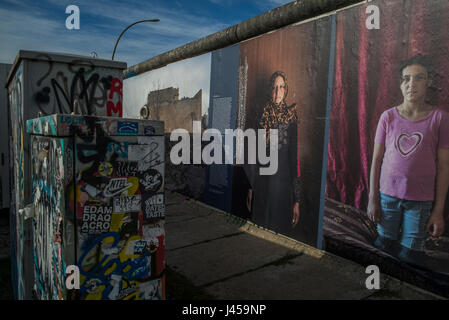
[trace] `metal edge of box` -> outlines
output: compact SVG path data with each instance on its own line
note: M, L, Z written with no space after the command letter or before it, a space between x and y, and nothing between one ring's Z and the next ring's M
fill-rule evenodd
M112 68L115 69L124 70L128 67L126 62L116 61L105 59L100 59L87 56L77 55L65 53L44 52L36 51L24 50L20 50L16 56L9 73L7 77L5 86L6 88L13 77L18 66L22 60L26 60L43 61L48 62L48 61L71 64L74 64L74 61L81 63L88 63L96 67Z
M73 127L81 128L77 134L81 136L88 135L91 131L87 129L89 123L93 123L97 124L102 122L107 121L102 127L105 131L105 135L110 136L160 136L164 135L164 121L148 120L128 118L112 117L87 115L53 114L37 118L27 120L26 131L30 134L50 136L57 136L62 137L74 135ZM120 129L127 125L131 125L132 131L126 131L120 132ZM137 123L137 129L135 125Z

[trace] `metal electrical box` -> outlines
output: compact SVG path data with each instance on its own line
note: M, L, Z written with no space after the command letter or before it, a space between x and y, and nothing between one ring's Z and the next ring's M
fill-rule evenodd
M27 130L31 135L32 205L28 208L31 213L25 213L32 221L35 291L37 299L164 299L165 236L164 229L164 123L158 121L76 115L55 114L27 121ZM80 277L78 290L67 284L66 270L69 265L77 266Z
M26 120L55 113L66 114L76 113L90 115L122 117L123 85L123 70L127 68L127 63L78 55L20 50L9 72L6 82L8 93L8 119L9 125L8 132L10 148L9 162L11 166L11 194L10 205L11 257L14 294L16 299L31 299L32 269L29 265L25 265L21 263L32 258L29 251L31 242L29 226L22 215L25 205L31 202L31 183L30 142L26 134Z

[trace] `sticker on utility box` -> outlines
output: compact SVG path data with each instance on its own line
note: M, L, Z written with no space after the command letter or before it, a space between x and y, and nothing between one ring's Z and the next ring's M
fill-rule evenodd
M107 206L99 205L95 203L86 202L86 204L83 208L82 224L81 229L81 233L94 234L98 234L105 233L109 232L112 210L113 209L111 206Z
M139 161L149 154L150 154L151 150L149 145L140 145L134 144L128 146L128 160L131 161Z
M140 185L144 190L145 192L149 193L153 193L158 191L161 187L163 183L163 177L161 173L156 170L152 169L150 169L143 173L139 179Z
M149 196L144 194L143 199L142 205L142 209L144 217L145 220L149 221L163 219L165 216L164 212L165 210L164 199L164 195L163 193L159 193L157 194L151 195Z
M145 126L144 129L144 135L150 135L150 136L155 134L156 131L154 127L150 126Z
M103 195L108 198L116 196L120 194L133 186L133 183L127 183L127 178L114 178L109 180L109 183L106 187L103 192Z
M113 204L114 212L116 213L137 212L141 210L141 195L132 195L134 196L115 197L113 200Z
M117 124L117 134L122 135L137 135L138 133L138 123L136 122L131 122L119 121Z

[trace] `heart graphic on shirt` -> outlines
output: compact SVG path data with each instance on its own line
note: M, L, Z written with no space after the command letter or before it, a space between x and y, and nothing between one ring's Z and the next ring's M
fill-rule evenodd
M419 146L423 139L423 134L419 132L417 132L410 135L403 133L398 137L396 142L396 146L398 150L401 154L402 156L406 157L413 153L417 148Z

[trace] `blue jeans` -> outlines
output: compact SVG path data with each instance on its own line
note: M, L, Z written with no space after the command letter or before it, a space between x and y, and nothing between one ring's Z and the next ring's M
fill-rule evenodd
M382 212L381 222L377 225L377 230L380 237L395 241L400 240L400 244L407 249L418 251L424 251L424 247L427 236L426 230L426 225L430 217L432 209L433 201L419 201L405 200L380 193L380 200Z

